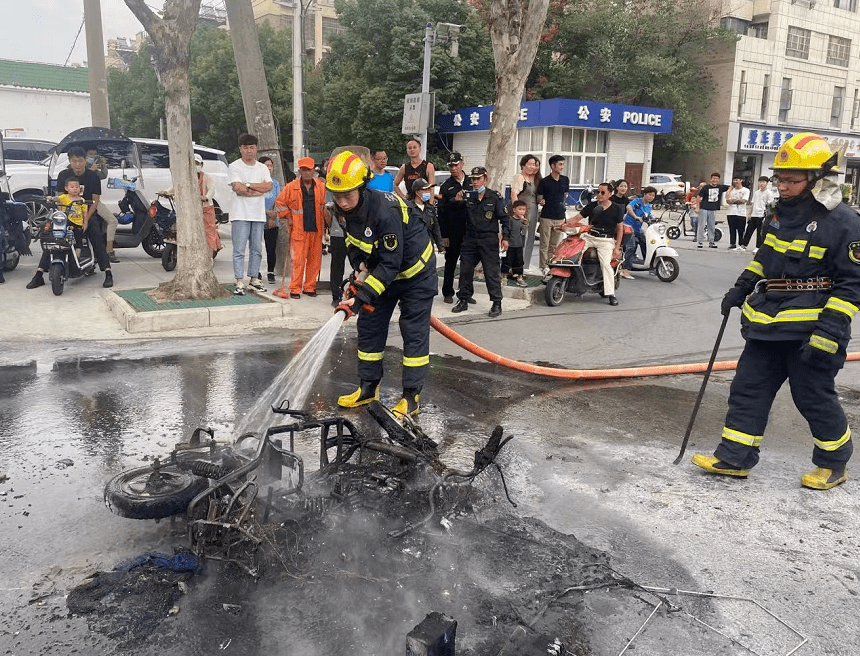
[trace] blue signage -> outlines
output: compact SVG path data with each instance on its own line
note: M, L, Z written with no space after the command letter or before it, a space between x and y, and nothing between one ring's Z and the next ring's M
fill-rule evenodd
M673 110L633 106L582 100L562 99L522 102L520 108L520 114L517 127L522 128L549 126L559 126L598 129L634 131L656 133L670 133L672 128ZM436 114L435 121L439 132L448 133L475 131L489 131L493 106L480 106L459 109L447 114Z

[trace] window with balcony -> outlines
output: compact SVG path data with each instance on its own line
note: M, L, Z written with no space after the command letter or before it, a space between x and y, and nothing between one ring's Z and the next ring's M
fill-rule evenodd
M854 12L856 12L857 0L833 0L834 7Z
M342 34L346 31L344 27L340 25L339 21L336 18L324 17L322 19L322 25L323 47L330 47L332 39L334 36Z
M808 59L809 55L809 49L811 33L810 30L794 27L789 27L786 48L785 56Z
M787 122L788 111L791 109L793 96L793 91L791 88L791 78L783 78L780 94L780 100L778 120L781 122Z
M726 30L734 32L738 34L746 34L749 26L749 21L730 16L721 18L720 22L720 26Z
M747 31L747 35L756 38L764 39L766 40L768 36L768 28L769 24L766 22L761 23L755 23L751 24Z
M830 35L828 43L827 57L826 59L827 63L844 67L848 67L849 61L851 43L850 39Z

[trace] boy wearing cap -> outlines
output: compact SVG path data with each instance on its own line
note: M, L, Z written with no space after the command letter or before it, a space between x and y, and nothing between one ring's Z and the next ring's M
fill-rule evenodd
M482 262L486 285L492 304L488 315L495 318L501 314L502 293L499 250L507 250L510 233L510 221L504 206L504 201L497 192L486 187L487 173L484 167L479 166L472 169L469 177L473 188L465 200L468 217L461 253L458 303L452 308L452 312L458 313L467 310L474 291L473 281L475 268L478 262Z
M315 176L315 162L310 156L298 159L299 177L285 186L275 202L276 207L287 208L279 212L279 218L288 219L290 227L290 253L292 262L291 277L289 288L290 298L299 299L302 293L312 297L316 296L316 286L320 271L322 256L322 245L325 226L325 184Z

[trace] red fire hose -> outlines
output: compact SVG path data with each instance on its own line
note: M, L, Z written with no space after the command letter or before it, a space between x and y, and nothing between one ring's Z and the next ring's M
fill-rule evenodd
M437 332L471 353L489 362L527 373L573 380L593 380L670 375L706 372L707 363L695 363L598 370L592 369L559 369L524 363L498 355L468 340L438 319L435 315L431 315L430 324ZM712 371L730 371L736 368L737 360L715 362ZM860 353L848 353L847 361L860 361Z

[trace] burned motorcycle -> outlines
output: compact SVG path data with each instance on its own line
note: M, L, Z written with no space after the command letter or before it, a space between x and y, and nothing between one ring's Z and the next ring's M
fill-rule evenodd
M378 401L366 407L386 435L367 437L350 421L342 417L313 418L304 412L290 409L287 401L271 410L292 420L287 423L268 428L262 436L250 433L241 436L232 447L216 442L212 430L197 428L188 442L177 444L166 461L156 459L151 465L123 472L108 482L103 496L110 511L132 519L156 519L185 514L191 548L197 556L235 564L253 576L259 576L264 527L273 521L306 520L331 512L348 512L363 508L375 509L386 499L393 503L397 495L430 499L421 503L421 512L388 535L397 538L429 522L438 513L443 491L451 491L458 482L468 483L492 464L502 471L495 459L511 437L502 439L502 428L497 426L486 446L475 453L473 469L465 471L448 468L439 461L438 445L410 421L404 426ZM319 469L306 477L303 459L294 451L297 437L306 445L308 432L319 434Z

